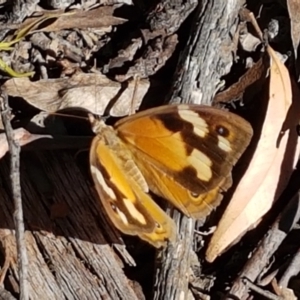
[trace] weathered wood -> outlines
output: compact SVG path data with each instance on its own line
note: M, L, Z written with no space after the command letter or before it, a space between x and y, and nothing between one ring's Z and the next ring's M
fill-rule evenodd
M210 105L213 97L218 89L220 84L220 78L229 72L232 65L235 51L236 50L233 42L233 38L235 34L238 22L238 12L245 2L244 0L226 1L216 1L206 0L200 2L194 18L193 25L191 29L189 42L181 56L178 64L177 73L175 75L171 98L173 102L206 104Z
M194 16L193 24L191 28L189 41L181 56L179 61L176 75L174 79L174 87L170 96L169 102L174 103L189 103L206 104L210 105L219 85L221 77L229 72L233 62L233 56L234 50L232 38L236 30L238 18L238 13L244 2L243 0L229 1L216 1L206 0L200 2ZM193 221L175 211L173 216L179 229L179 239L174 246L171 245L160 253L160 260L162 263L157 266L156 278L155 299L187 299L188 295L189 276L191 265L191 256L194 230Z
M26 1L22 0L13 0L11 6L12 4L11 10L9 10L9 21L13 23L21 23L26 17L31 15L35 10L38 2L37 0L30 0Z
M27 249L29 258L29 287L31 299L139 299L131 286L130 282L123 273L121 257L129 263L133 264L132 259L118 240L117 233L112 233L113 227L104 220L100 220L99 201L91 188L91 182L83 177L75 162L75 157L64 151L57 152L44 151L39 153L23 153L21 173L25 223L27 227L26 234ZM8 184L9 172L7 159L2 160L0 170L1 185L0 218L0 239L2 246L4 258L9 259L10 265L4 285L12 292L18 293L17 262L12 218L13 206L8 190ZM117 256L105 238L115 237L114 242L119 251ZM55 220L50 218L56 216Z

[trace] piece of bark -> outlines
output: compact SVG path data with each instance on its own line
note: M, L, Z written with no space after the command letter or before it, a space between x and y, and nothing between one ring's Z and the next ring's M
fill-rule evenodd
M116 57L111 58L109 63L105 67L106 72L110 72L117 67L125 66L126 62L131 62L130 67L127 72L118 74L118 71L113 72L117 81L123 81L132 77L147 78L155 74L164 66L166 62L174 53L178 40L176 32L191 13L197 5L197 1L193 0L186 1L178 0L174 1L160 1L148 14L144 24L130 34L135 38L129 38L132 42L128 45L128 36L118 43L121 47ZM140 47L144 50L142 51L137 51Z
M75 159L65 151L40 151L39 153L27 152L22 153L21 168L21 181L26 230L26 241L29 260L29 287L31 299L123 299L139 299L131 286L122 269L123 265L120 258L130 264L135 264L125 249L113 228L105 219L101 220L99 202L91 187L90 183L82 174L75 163ZM6 187L9 172L7 159L1 159L0 176L1 182L6 183L0 187L1 191L0 212L0 242L2 246L1 252L6 256L10 254L10 264L9 275L5 279L5 285L15 289L9 292L18 293L17 263L14 239L12 234L13 226L12 216L13 210L12 203ZM68 217L51 220L51 208L58 203L63 203L69 207ZM109 245L113 241L118 251L117 255Z
M162 299L188 299L188 292L189 276L188 276L191 264L191 254L193 242L194 222L192 219L186 217L177 211L174 211L173 218L179 229L179 236L176 243L172 244L160 251L158 251L157 260L158 262L156 267L155 280L155 291L153 299L157 300Z
M195 17L188 44L181 56L177 69L178 70L174 80L174 88L170 97L176 102L189 103L206 104L210 105L213 97L218 89L221 77L229 73L233 62L233 56L235 51L232 39L237 29L238 17L238 13L245 1L243 0L236 0L232 2L214 1L205 0L200 2Z
M16 1L12 1L12 6L10 11L8 11L9 17L10 18L8 18L11 23L21 23L26 17L31 15L35 11L37 3L40 1L36 0L30 0L26 1L18 0L14 0Z
M232 2L220 1L210 1L206 0L200 2L194 17L193 24L190 33L191 37L185 49L180 58L174 83L174 87L169 102L174 103L184 103L211 104L221 77L230 71L233 60L233 50L231 46L232 41L231 37L236 30L237 24L238 13L244 1L237 0ZM188 295L189 276L182 274L189 274L190 268L190 253L192 247L194 228L192 220L175 211L173 216L179 229L179 237L177 242L174 246L170 246L158 255L161 256L157 265L155 291L154 299L187 299Z

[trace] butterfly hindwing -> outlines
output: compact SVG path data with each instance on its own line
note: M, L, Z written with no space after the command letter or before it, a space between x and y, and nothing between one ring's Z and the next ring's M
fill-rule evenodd
M138 169L131 159L131 155L116 135L113 128L103 125L102 131L94 139L91 147L90 156L91 171L95 186L103 205L108 215L115 226L121 231L126 234L133 235L137 235L141 238L147 241L156 247L162 246L166 240L174 240L176 230L174 222L165 213L150 197L144 190L148 188L144 184Z

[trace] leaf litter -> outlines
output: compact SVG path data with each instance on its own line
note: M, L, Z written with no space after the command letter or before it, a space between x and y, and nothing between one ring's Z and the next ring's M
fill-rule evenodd
M16 29L15 24L6 24L7 33L0 45L1 57L0 66L4 72L4 77L12 77L3 84L3 88L11 97L12 104L20 98L35 109L50 113L61 110L78 108L101 116L109 110L109 115L119 117L127 115L138 110L153 84L149 77L155 75L170 61L180 41L176 25L161 29L155 27L155 23L149 22L149 29L139 28L131 32L122 31L118 36L118 28L125 26L132 16L118 17L114 14L125 4L117 2L108 6L86 6L84 10L72 7L66 12L62 10L53 11L41 9L35 12L38 16L29 15ZM287 69L277 58L272 46L262 43L263 37L249 31L249 24L243 24L236 47L236 63L242 71L232 70L226 77L231 80L223 82L214 99L215 104L237 105L239 100L243 100L246 106L252 104L256 94L269 84L269 99L277 106L271 110L271 103L261 130L261 134L248 169L240 181L232 198L236 204L229 204L218 226L222 232L218 228L212 240L207 253L213 248L218 248L216 252L207 254L208 260L212 261L233 243L238 241L248 229L257 225L264 216L287 185L298 156L296 137L294 130L299 116L295 111L291 114L291 102L299 90L293 79L292 68L297 69L297 65L292 65ZM261 8L262 14L256 14L257 19L261 18L262 28L269 28L269 44L274 37L274 48L280 48L285 37L279 36L280 29L271 36L271 24L281 24L265 17L270 11L283 12L290 22L291 49L296 62L298 57L299 39L299 6L297 1L279 2L273 6L265 3ZM30 132L21 127L15 130L16 137L22 145L44 137L52 138L51 135ZM56 218L64 217L69 212L63 206L53 206L52 215ZM287 286L273 287L274 292L278 294L288 291L294 296L295 291L291 291ZM0 155L5 155L7 148L4 135L0 135L2 139ZM246 63L249 59L254 60L249 68ZM282 163L289 163L285 171ZM234 219L234 223L228 223L228 219ZM289 130L288 134L283 134L283 130ZM229 208L236 214L228 213ZM204 257L203 251L197 255ZM280 53L286 56L287 50ZM291 132L294 138L291 143ZM271 55L272 60L270 65L269 60ZM251 206L250 211L245 208ZM288 154L289 160L285 161Z

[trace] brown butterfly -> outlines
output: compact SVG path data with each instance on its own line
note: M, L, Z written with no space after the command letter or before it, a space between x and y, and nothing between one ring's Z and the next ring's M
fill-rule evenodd
M219 204L222 197L222 192L227 190L231 184L231 170L248 145L252 136L252 129L249 123L240 117L230 112L207 106L195 105L169 105L147 110L122 119L116 123L114 127L105 125L103 121L98 121L93 124L94 130L97 134L92 143L90 154L91 171L97 191L108 215L115 226L125 234L136 235L157 247L164 245L167 240L172 241L176 238L176 227L173 221L152 199L148 193L150 189L154 193L168 200L180 210L189 217L198 218L206 216Z

